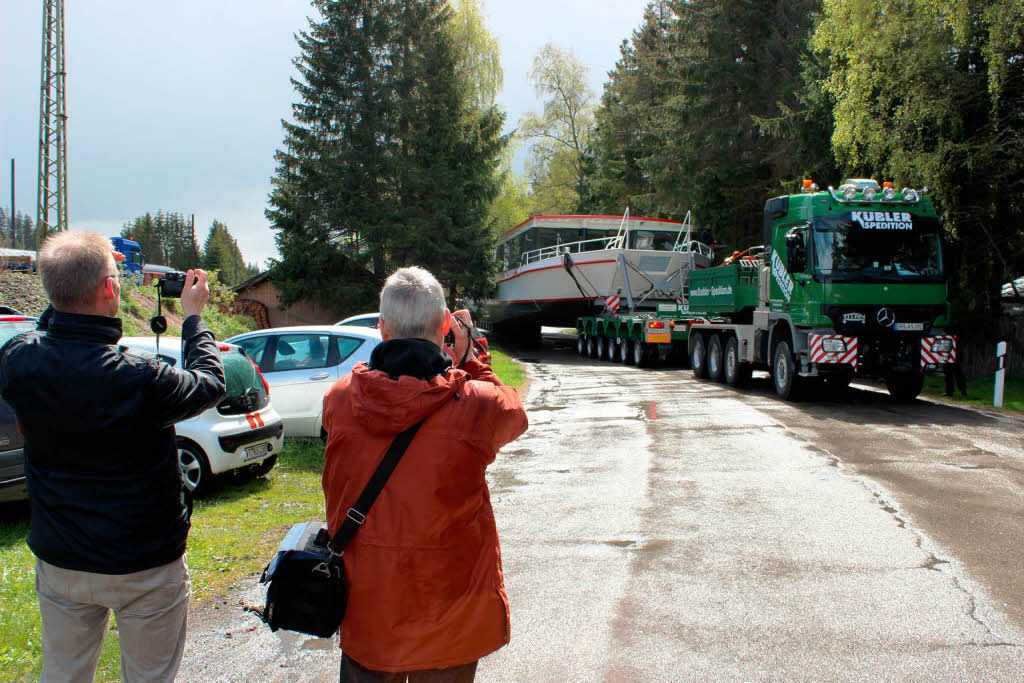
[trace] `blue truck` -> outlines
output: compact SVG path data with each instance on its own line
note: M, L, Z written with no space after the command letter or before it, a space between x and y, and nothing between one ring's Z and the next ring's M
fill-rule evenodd
M114 250L124 255L124 259L123 264L127 273L135 275L140 278L142 278L144 262L140 245L135 241L127 238L119 237L110 237Z

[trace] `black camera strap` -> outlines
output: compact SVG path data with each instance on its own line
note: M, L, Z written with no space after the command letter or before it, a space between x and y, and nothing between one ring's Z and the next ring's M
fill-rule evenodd
M331 561L339 561L349 543L365 520L367 514L426 418L396 436L354 505L349 509L340 529L330 540Z

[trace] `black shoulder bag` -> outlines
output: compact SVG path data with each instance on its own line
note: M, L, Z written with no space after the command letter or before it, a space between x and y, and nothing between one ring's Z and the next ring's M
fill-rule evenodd
M332 636L340 627L347 605L348 589L342 557L347 546L365 520L367 514L422 424L422 421L397 435L356 502L349 510L341 527L332 539L328 534L326 524L322 522L310 522L294 525L282 542L276 555L264 570L260 583L268 584L265 607L261 616L274 632L280 629L295 631L323 638Z

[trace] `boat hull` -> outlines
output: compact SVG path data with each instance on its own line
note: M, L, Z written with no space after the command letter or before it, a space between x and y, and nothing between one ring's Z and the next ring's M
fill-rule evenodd
M624 308L626 288L623 278L624 271L633 295L637 300L652 288L652 281L663 286L659 292L645 301L649 308L660 302L671 301L681 292L681 285L690 262L690 253L682 252L609 249L572 254L568 269L561 256L535 262L504 273L496 279L497 296L486 305L487 316L494 325L515 320L525 325L574 326L577 317L601 310L604 300L611 295L622 295ZM696 256L695 267L707 267L706 257ZM620 252L633 267L622 268L619 262Z

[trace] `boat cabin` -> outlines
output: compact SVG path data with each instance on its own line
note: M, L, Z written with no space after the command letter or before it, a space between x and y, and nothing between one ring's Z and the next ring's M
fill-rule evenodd
M679 233L686 227L682 221L646 217L626 218L619 216L590 216L568 215L564 216L533 216L510 230L497 239L494 259L502 272L559 255L564 252L575 253L613 249L671 251L687 237Z

